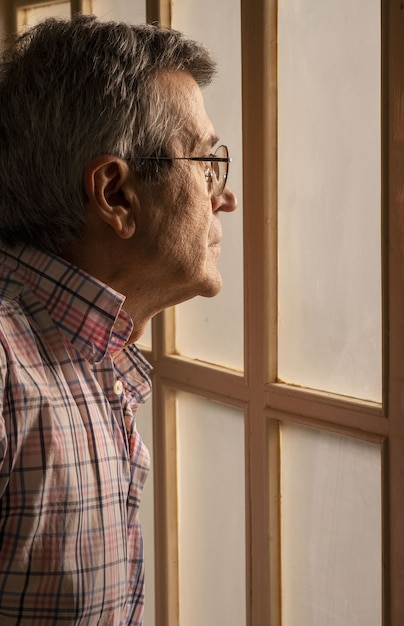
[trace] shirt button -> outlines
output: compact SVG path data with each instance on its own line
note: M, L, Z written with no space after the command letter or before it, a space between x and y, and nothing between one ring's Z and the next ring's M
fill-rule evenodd
M123 390L123 386L122 382L118 380L114 384L114 393L119 396L120 395L121 395Z
M116 321L114 326L115 330L119 332L124 330L126 326L126 324L124 320L119 318Z

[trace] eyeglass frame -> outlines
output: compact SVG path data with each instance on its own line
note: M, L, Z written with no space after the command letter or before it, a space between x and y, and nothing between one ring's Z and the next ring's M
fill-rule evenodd
M215 179L219 185L219 182L214 172L213 168L205 168L205 177L207 182L210 180L212 184L212 189L213 193L216 197L221 196L226 185L229 169L229 164L233 161L228 155L229 154L227 146L222 144L216 149L214 154L209 157L171 157L161 156L141 157L137 157L131 160L187 160L199 162L216 163L214 162L226 163L227 167L224 173L223 180L220 184L220 187L215 190L215 185L214 181ZM223 147L225 151L228 157L216 157L215 155Z

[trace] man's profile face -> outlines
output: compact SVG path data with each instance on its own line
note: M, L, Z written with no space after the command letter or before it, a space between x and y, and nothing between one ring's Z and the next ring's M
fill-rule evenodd
M143 211L138 224L137 236L143 239L142 246L146 242L158 262L162 280L166 286L178 289L184 300L196 295L215 296L220 290L223 283L217 265L222 234L218 211L233 211L236 207L236 197L227 187L219 198L212 195L211 186L206 179L205 173L208 163L174 159L170 176L164 183L153 185L151 196L142 198L142 204L149 204L148 209ZM202 157L211 155L217 140L213 126L206 113L200 88L191 76L185 72L168 73L162 80L162 89L165 96L185 120L185 131L174 141L174 156L179 157L197 156Z

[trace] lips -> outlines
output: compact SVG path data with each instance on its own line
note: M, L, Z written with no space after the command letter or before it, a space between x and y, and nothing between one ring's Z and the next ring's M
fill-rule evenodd
M213 234L211 234L210 240L211 238L211 242L207 245L209 245L209 247L216 247L220 246L222 239L222 234L221 232L217 232Z
M210 248L215 248L220 247L220 246L222 239L222 232L220 222L219 223L215 222L215 224L211 226L214 226L211 230L208 235L208 240L210 240L210 243L208 244Z

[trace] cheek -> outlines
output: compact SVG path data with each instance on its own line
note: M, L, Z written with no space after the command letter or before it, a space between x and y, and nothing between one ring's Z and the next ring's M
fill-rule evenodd
M148 205L142 213L142 226L141 230L150 247L161 253L163 248L168 254L186 250L190 253L200 254L201 247L205 246L209 238L212 219L212 209L211 202L203 172L196 170L195 175L190 176L190 170L178 171L180 175L170 178L149 201Z
M198 180L193 179L188 184L183 186L180 193L177 195L171 208L171 213L168 217L167 222L170 230L179 238L183 244L192 246L198 241L202 242L207 239L211 224L212 218L212 211L210 199L205 185L201 188L200 176Z

